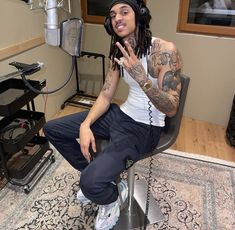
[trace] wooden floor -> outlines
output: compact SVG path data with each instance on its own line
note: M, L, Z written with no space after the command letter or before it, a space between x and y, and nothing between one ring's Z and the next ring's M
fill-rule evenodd
M235 148L230 146L226 141L225 132L226 128L222 126L208 123L203 121L199 121L188 117L183 117L180 132L175 144L171 147L173 149L186 152L194 153L202 155L209 156L225 160L235 162ZM58 117L63 116L69 114L84 110L84 109L68 105L55 116Z

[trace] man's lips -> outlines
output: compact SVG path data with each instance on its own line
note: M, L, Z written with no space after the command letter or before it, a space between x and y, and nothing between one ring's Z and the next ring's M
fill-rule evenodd
M125 24L123 23L119 23L121 24L117 24L115 27L118 31L122 31L125 27Z

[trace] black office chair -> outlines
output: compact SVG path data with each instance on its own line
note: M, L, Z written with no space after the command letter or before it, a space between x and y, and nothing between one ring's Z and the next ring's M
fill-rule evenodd
M146 182L142 179L135 182L135 164L128 169L128 187L129 191L128 198L128 205L123 206L119 220L117 224L114 228L115 230L132 229L139 229L144 226L147 192L147 187ZM144 155L143 159L162 152L168 148L173 145L178 135L181 123L186 97L190 79L186 75L181 75L181 82L182 86L181 90L179 107L175 116L170 118L171 117L166 117L165 122L165 126L163 131L158 145L152 153L148 153ZM149 205L148 212L147 216L148 224L156 223L165 220L158 205L152 195L150 193L149 201ZM97 140L97 153L103 150L107 144L107 140Z

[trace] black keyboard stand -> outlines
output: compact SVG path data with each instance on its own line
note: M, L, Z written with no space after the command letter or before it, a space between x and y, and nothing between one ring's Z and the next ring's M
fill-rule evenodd
M75 58L75 67L76 83L77 89L75 94L71 96L67 99L65 101L61 106L61 109L64 109L67 104L69 104L73 106L81 107L85 107L88 108L92 106L97 97L98 96L86 94L85 92L80 90L79 80L80 78L78 70L77 60ZM82 51L80 57L85 57L89 58L93 57L94 59L101 58L102 60L102 83L104 83L105 79L105 55L97 53L89 52ZM86 101L89 101L89 103L84 102Z

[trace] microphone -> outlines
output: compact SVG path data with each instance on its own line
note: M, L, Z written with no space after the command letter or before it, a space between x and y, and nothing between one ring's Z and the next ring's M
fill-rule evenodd
M57 0L47 0L47 3L45 9L47 17L47 21L46 21L44 30L45 34L45 40L47 44L54 46L59 46L60 44L60 30L58 24L57 4ZM29 1L27 0L22 0L25 1Z

